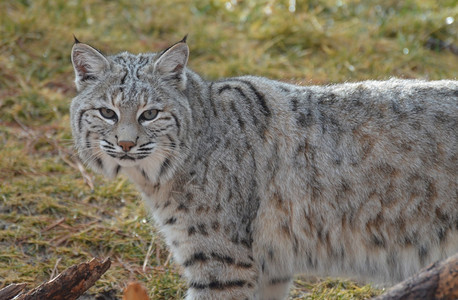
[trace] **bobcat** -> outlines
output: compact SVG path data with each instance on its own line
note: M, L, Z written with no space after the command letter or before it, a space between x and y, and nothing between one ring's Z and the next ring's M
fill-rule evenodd
M123 173L137 185L172 253L175 261L181 265L189 286L186 299L285 299L293 276L297 273L365 278L386 284L401 280L433 261L458 252L457 133L458 105L458 81L386 80L319 86L298 86L253 76L207 81L186 67L189 51L186 38L161 52L135 55L125 52L109 57L75 39L72 55L78 93L71 103L71 124L76 147L82 160L93 169L110 177Z

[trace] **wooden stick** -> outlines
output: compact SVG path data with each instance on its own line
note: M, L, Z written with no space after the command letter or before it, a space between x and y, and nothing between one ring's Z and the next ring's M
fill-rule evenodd
M4 299L6 300L11 299L17 295L25 288L27 284L26 283L23 283L19 284L11 284L7 286L0 290L0 299Z
M75 300L87 290L107 271L111 264L110 258L108 258L102 261L100 259L94 258L90 262L72 266L65 270L55 278L49 281L44 283L30 291L15 298L15 300L37 300L41 299L56 300Z
M374 300L392 300L401 299L405 300L424 299L433 299L454 300L458 299L458 253L445 260L434 263L413 276L389 289L386 293L373 299Z

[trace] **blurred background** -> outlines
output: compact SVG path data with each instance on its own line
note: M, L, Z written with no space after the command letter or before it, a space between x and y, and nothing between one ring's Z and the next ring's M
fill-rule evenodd
M70 55L74 35L82 42L92 45L106 54L121 52L156 52L179 40L187 33L191 52L189 66L207 79L252 74L305 85L397 77L431 79L457 78L458 74L458 0L273 0L269 1L239 0L152 0L148 1L68 0L45 1L41 0L0 0L0 288L12 283L27 282L31 288L51 278L69 266L99 256L112 258L112 267L90 291L95 294L117 296L129 280L138 280L147 286L152 299L173 299L183 297L186 285L180 278L180 269L173 263L167 250L152 226L137 193L124 177L109 181L85 169L75 155L72 147L68 111L70 102L75 93ZM298 277L291 293L291 299L363 299L383 292L370 286L342 280Z

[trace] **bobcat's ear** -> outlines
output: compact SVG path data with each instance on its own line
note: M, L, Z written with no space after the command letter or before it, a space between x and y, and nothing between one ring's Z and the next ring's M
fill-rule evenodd
M75 43L73 46L71 54L71 58L75 73L75 83L78 91L82 89L89 82L95 80L101 76L105 71L109 69L110 65L108 61L105 56L95 49L88 45L81 43L75 38Z
M175 44L162 52L159 56L154 65L154 72L160 75L164 80L169 81L173 84L177 86L180 90L184 90L186 86L186 76L185 69L189 55L189 48L186 42L186 36L183 40Z

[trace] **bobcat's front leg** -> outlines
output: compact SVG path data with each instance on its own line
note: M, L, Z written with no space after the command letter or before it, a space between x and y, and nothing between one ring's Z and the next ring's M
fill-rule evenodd
M291 266L293 262L285 257L282 252L283 249L266 244L261 244L261 247L257 246L254 256L258 258L260 266L259 287L258 285L259 293L259 299L264 300L280 300L287 299L289 289L292 283L293 275Z
M259 290L259 299L264 300L279 300L286 299L288 295L288 292L292 282L292 276L290 275L283 277L267 276L263 275L260 281Z
M189 287L186 300L197 299L202 300L209 299L257 299L259 265L254 261L251 238L245 230L241 232L237 230L237 226L231 224L222 218L218 219L209 215L198 217L192 217L188 214L176 213L177 209L171 209L173 215L165 210L158 217L160 223L164 224L161 229L168 244L172 251L175 261L182 266L184 270L183 274L187 281ZM173 206L168 204L167 209Z
M224 243L215 240L212 244L204 247L192 247L194 251L188 251L187 255L181 263L185 270L184 274L188 281L189 287L186 300L197 299L202 300L209 299L232 299L236 300L241 299L259 299L257 294L258 288L258 268L253 259L250 253L250 249L244 249L245 247L241 245L233 245L222 247ZM229 242L225 241L226 245Z

